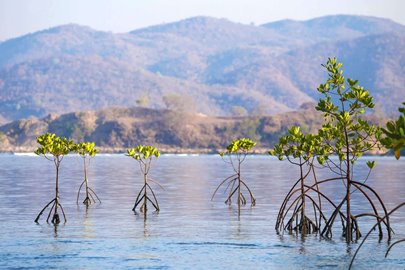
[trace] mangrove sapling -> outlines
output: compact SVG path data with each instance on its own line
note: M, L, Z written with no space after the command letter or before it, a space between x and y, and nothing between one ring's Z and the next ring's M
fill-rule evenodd
M386 129L383 128L382 130L385 135L385 137L381 139L381 143L387 148L393 150L395 155L396 159L400 158L401 149L405 148L405 107L404 107L398 109L401 114L397 120L387 122ZM405 106L405 101L403 104Z
M88 177L88 167L90 163L91 158L95 156L99 151L95 146L95 142L89 143L91 142L83 142L75 145L74 146L74 152L75 152L81 156L83 160L84 170L84 179L80 186L79 187L77 194L77 199L76 203L78 204L81 188L82 190L83 185L85 185L85 198L83 202L86 206L89 206L92 202L96 203L95 197L101 204L101 201L98 196L93 189L89 186Z
M322 140L318 135L308 134L303 134L298 126L293 126L288 131L288 135L279 138L279 142L273 149L269 151L269 155L277 156L281 161L285 157L290 163L299 167L300 176L285 197L279 211L277 218L275 227L278 232L285 230L291 233L293 231L303 234L318 232L320 228L323 220L326 222L326 218L322 210L322 203L321 196L326 197L319 189L317 184L315 170L313 162L316 155L319 160L326 158L324 156L328 151L321 148ZM316 186L312 187L307 183L306 179L312 176ZM313 218L308 216L310 211ZM310 195L315 194L315 197Z
M251 140L247 138L243 138L241 139L235 140L229 145L227 147L225 152L221 152L220 155L225 162L230 163L235 173L232 175L224 179L217 187L212 196L211 201L221 186L225 186L225 193L229 188L229 193L225 203L231 205L232 197L236 196L237 200L238 210L238 216L240 216L241 205L246 205L247 201L245 196L242 191L245 189L248 191L250 198L251 206L255 205L256 201L250 189L246 183L241 176L241 164L245 161L246 157L249 151L257 144ZM229 160L225 160L223 156L228 156Z
M140 169L143 175L144 183L136 198L134 206L132 210L136 213L136 209L140 204L140 211L146 215L147 210L147 206L148 200L157 212L160 210L159 206L158 201L153 190L149 184L149 182L152 182L163 188L158 182L152 179L148 175L151 167L152 157L158 158L160 156L160 152L155 147L139 145L136 148L128 149L126 155L135 159L139 163ZM150 193L152 196L149 195L149 191Z
M338 159L336 162L331 159L325 160L325 165L329 168L331 172L337 174L337 176L326 180L318 181L318 185L333 181L342 181L344 186L345 196L335 209L323 228L321 235L331 238L333 224L341 209L346 205L346 216L343 225L343 235L348 243L353 241L353 234L357 240L361 235L358 224L358 217L369 216L374 217L378 221L384 216L387 216L385 224L387 228L388 238L392 237L385 205L376 191L365 183L368 177L363 181L354 181L353 176L355 163L365 152L370 151L379 146L378 142L381 136L381 130L377 127L362 119L361 115L364 114L366 109L371 109L374 107L373 100L368 91L358 85L358 80L345 79L341 70L342 64L337 62L336 58L329 58L324 66L328 72L328 78L325 84L321 84L317 89L325 97L320 99L316 107L317 110L322 112L324 117L324 123L318 134L322 139L324 146L329 149L329 154L337 155ZM351 201L351 194L357 190L367 201L372 209L372 213L364 213L357 215L352 214ZM370 170L375 166L375 162L368 162L367 164ZM384 215L379 215L377 206L380 206L384 212ZM382 236L382 230L380 224L378 227L381 238Z
M54 162L56 170L55 192L55 198L50 201L40 212L34 221L37 222L45 210L50 206L50 210L47 218L47 222L49 222L49 219L53 211L53 215L51 221L54 224L60 224L60 218L58 213L58 209L60 206L64 219L65 223L67 221L65 213L59 199L59 175L60 165L62 161L64 156L68 154L72 149L73 145L74 145L72 141L65 138L61 138L53 134L47 133L37 137L37 141L40 146L35 152L35 154L43 156L48 160Z

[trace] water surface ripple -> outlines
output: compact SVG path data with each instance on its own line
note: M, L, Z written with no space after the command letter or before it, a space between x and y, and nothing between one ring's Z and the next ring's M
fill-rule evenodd
M83 204L76 205L76 191L83 178L81 158L67 155L61 166L60 197L69 222L55 227L42 219L38 225L33 221L42 207L54 197L54 168L52 163L40 157L5 154L0 154L0 268L17 269L226 269L346 269L357 244L347 245L335 231L335 238L331 241L312 235L304 238L286 234L278 235L274 229L278 208L294 180L298 178L298 173L290 164L265 156L249 156L243 168L243 176L249 184L257 199L256 208L244 207L239 221L235 206L230 207L224 204L225 196L222 192L211 202L211 196L220 180L232 174L230 168L217 156L206 155L196 156L162 155L153 165L150 175L164 186L165 190L155 189L161 206L160 214L149 213L146 220L131 211L136 195L142 184L141 176L136 161L122 155L101 155L92 160L89 177L92 186L102 200L101 204L92 205L86 210ZM395 161L392 157L377 158L377 166L368 183L380 192L389 209L405 200L405 160ZM378 243L376 234L366 243L355 264L355 269L405 269L405 244L398 245L386 260L384 254L388 245L386 241ZM392 218L397 240L405 235L405 208ZM340 183L325 186L325 191L337 200L341 198ZM364 177L367 170L363 160L354 175L358 178ZM364 232L373 224L373 219L365 219L361 224ZM357 211L367 210L364 203L360 201L353 204Z

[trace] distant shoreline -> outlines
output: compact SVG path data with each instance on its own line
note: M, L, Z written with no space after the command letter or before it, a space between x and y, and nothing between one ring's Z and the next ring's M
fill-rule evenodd
M158 150L163 154L171 154L178 155L182 154L191 155L215 155L225 150L226 149L207 149L209 148L202 149L180 148L170 147L172 148L159 148L158 146ZM34 153L35 149L27 148L19 148L12 150L0 150L0 154L25 154ZM125 154L128 148L108 148L98 147L100 150L99 154ZM249 154L254 155L267 155L270 148L266 148L260 147L262 148L257 148L252 150ZM379 157L388 156L394 156L392 151L385 152L379 151L381 152L376 152L366 153L362 156L381 156Z
M180 148L163 148L157 147L159 151L163 154L217 154L226 149L210 149L206 148L202 149ZM96 147L101 151L98 153L105 154L115 154L126 153L128 148L110 148ZM35 149L27 148L19 148L15 149L5 150L0 150L0 153L8 153L12 154L17 153L33 153ZM252 150L251 154L267 154L270 148L258 148L253 150Z

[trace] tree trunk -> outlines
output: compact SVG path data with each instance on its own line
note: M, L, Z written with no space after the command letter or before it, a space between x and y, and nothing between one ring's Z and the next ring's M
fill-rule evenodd
M352 241L352 233L351 214L351 206L350 202L351 198L350 199L351 189L351 179L350 175L351 171L350 164L350 158L349 141L347 131L345 128L346 151L346 164L347 162L346 174L347 184L346 182L347 187L346 194L346 216L347 214L346 221L346 242L349 243Z
M85 179L86 191L85 204L88 205L89 205L90 198L89 197L89 191L88 184L87 171L86 158L84 158L84 173Z
M146 164L145 164L144 181L144 187L145 185L144 192L144 214L146 218L147 206L147 177L148 169Z
M303 164L301 162L301 157L300 160L300 170L301 188L301 197L302 201L301 216L301 233L306 235L307 231L305 220L305 197L304 182L303 167L302 169Z
M238 207L238 217L240 217L241 199L241 180L240 169L241 165L240 158L238 155L238 173L237 171L238 177L238 201L237 199Z
M52 223L57 224L61 223L60 222L59 215L58 215L59 197L58 183L59 181L59 170L60 162L58 157L55 162L56 168L56 178L55 195L55 203L54 214L52 219Z

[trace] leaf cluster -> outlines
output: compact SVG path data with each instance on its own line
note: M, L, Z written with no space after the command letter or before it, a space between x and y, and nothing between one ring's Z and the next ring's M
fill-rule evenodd
M402 113L397 120L387 122L386 127L386 129L383 128L382 130L385 135L385 137L381 139L381 142L384 146L393 150L395 154L395 156L398 160L400 157L400 150L405 147L405 107L403 107L398 109L400 113ZM405 102L401 104L405 105Z
M220 156L224 156L226 154L231 154L242 153L247 154L256 144L257 143L248 138L243 138L232 141L232 143L228 145L225 152L218 153L220 154Z
M369 93L369 91L358 85L358 80L353 80L349 78L345 81L345 77L343 76L342 63L338 63L336 58L328 58L326 65L322 65L328 71L328 78L325 84L320 84L317 90L326 97L324 99L320 99L316 108L316 109L325 113L333 118L340 116L341 120L346 122L350 121L350 117L357 116L364 113L366 108L374 108L373 98ZM332 102L331 97L333 96L337 97L341 103L337 105Z
M319 101L316 107L317 110L323 112L325 122L319 132L319 135L323 140L326 145L330 146L332 153L337 155L342 162L347 156L347 152L349 152L351 162L353 163L365 152L373 149L381 137L381 132L380 128L362 119L361 115L365 113L366 109L371 109L374 107L373 98L363 87L359 86L357 80L345 79L341 70L342 64L337 62L336 58L328 58L326 65L323 65L328 72L328 78L325 84L321 84L318 88L318 92L324 95Z
M95 148L95 143L93 142L80 142L82 143L75 144L72 150L73 151L78 154L84 157L84 156L88 156L92 157L96 155L99 151L99 149Z
M69 140L64 137L59 137L54 134L50 133L46 133L36 138L37 141L40 146L34 152L35 154L40 155L45 155L50 154L56 157L63 156L68 154L73 150L74 146L73 140Z
M277 156L279 160L283 160L284 157L303 158L306 162L312 157L318 156L317 157L318 160L322 165L325 159L327 159L327 155L329 152L329 147L322 144L322 139L319 135L313 134L303 134L303 133L298 126L292 126L288 131L288 135L283 136L279 138L279 143L276 145L268 153L273 156Z
M156 147L150 146L138 145L137 147L133 148L127 150L127 152L126 156L128 156L132 157L137 160L145 160L153 157L154 155L157 159L160 155L160 152L158 151Z

